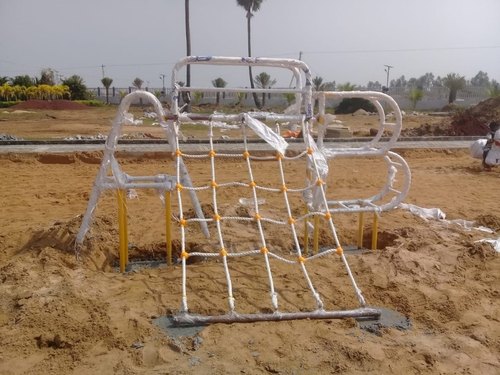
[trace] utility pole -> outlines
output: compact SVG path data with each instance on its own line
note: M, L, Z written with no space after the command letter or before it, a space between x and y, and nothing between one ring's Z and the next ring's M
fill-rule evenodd
M102 70L102 78L106 77L105 76L105 70L104 72L105 65L102 64L101 66Z
M383 65L387 68L385 70L387 73L387 78L386 85L388 91L389 88L389 79L390 69L394 67L389 65Z
M298 60L301 60L302 58L302 56L303 52L301 51L299 51L299 56ZM290 88L292 84L294 79L294 78L293 74L290 82L289 86Z
M160 74L160 79L162 79L162 94L165 94L165 76L167 75L163 74Z

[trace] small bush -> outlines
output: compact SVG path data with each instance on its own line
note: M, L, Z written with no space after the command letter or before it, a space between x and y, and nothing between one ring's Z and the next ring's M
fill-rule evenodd
M22 101L0 101L0 108L7 108L15 105L21 102Z
M97 100L75 100L75 102L83 104L88 106L95 107L101 107L105 106L105 103L101 101Z
M361 98L346 98L341 101L339 105L335 109L335 114L350 114L355 112L359 109L362 109L368 112L376 112L376 109L372 103L365 99Z

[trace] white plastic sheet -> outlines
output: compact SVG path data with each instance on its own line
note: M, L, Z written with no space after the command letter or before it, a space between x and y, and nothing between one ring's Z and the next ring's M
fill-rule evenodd
M462 219L446 220L446 215L441 209L437 208L425 208L419 207L415 205L410 204L400 203L398 207L409 211L425 220L436 220L442 223L447 225L452 224L460 226L464 229L469 231L473 229L481 231L488 233L495 233L492 229L482 226L475 226L475 222Z
M268 144L282 154L285 154L288 144L283 137L277 134L270 128L267 125L245 113L244 116L246 124L261 138L265 140Z
M441 209L437 208L425 208L419 207L415 205L410 204L400 203L399 207L409 211L415 215L420 217L425 220L433 219L434 220L446 220L446 215Z
M496 252L500 253L500 238L496 239L482 239L475 242L478 243L487 243L491 244L493 248Z
M482 159L483 155L484 146L486 145L487 140L485 139L479 139L475 141L470 145L470 153L472 157L478 159Z

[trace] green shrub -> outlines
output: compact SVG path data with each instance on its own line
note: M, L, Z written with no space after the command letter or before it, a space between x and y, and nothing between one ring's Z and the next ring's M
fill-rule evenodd
M0 108L7 108L15 105L21 102L22 101L0 101Z
M95 107L101 107L105 106L105 103L101 102L103 101L95 100L76 100L74 101L88 106Z
M365 99L361 98L344 98L340 103L335 109L335 114L350 114L355 112L359 109L362 109L368 112L376 112L376 109L372 103Z

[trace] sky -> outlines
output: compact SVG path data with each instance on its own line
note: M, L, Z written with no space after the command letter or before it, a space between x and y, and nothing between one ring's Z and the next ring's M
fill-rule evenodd
M252 19L252 53L253 57L300 58L311 68L313 76L320 76L326 81L364 85L372 80L385 84L387 79L386 65L393 66L389 71L389 80L402 76L418 78L428 72L441 77L449 73L457 73L470 79L480 71L486 72L490 78L500 81L500 0L264 0L260 9ZM58 77L66 78L74 74L81 76L88 87L102 86L103 73L114 80L112 86L129 87L137 76L144 81L144 86L161 88L163 73L166 88L170 86L172 68L177 61L186 55L184 12L184 0L0 0L0 76L12 77L19 75L39 76L42 68L54 69ZM190 0L192 55L207 56L247 56L246 16L244 9L238 6L236 0ZM248 70L235 67L192 66L192 85L199 87L211 86L212 79L221 77L228 82L228 87L248 87ZM264 70L277 80L275 87L289 87L291 72L280 69L260 68L254 70L254 75ZM185 81L185 74L183 70L180 77Z

